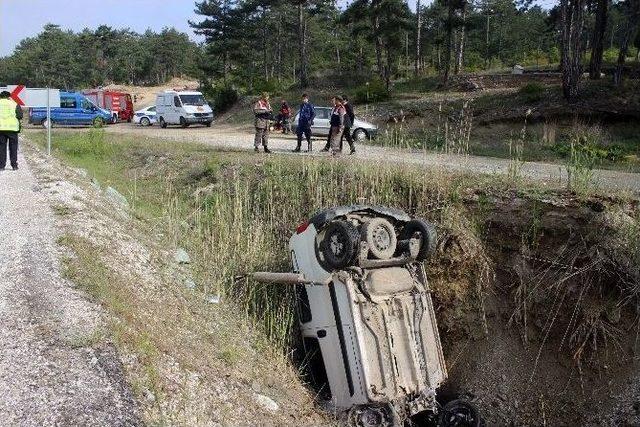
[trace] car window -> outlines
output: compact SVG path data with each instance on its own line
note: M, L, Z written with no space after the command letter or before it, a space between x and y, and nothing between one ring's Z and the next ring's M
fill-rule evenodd
M149 112L156 112L156 107L154 106L150 107L146 110Z
M61 108L77 108L76 98L68 98L62 97L60 103Z
M180 100L181 99L177 96L175 96L174 99L174 106L176 107L180 107L182 106Z
M81 106L82 105L81 109L88 110L94 105L87 100L83 98Z
M321 119L328 119L329 117L329 110L325 108L317 108L316 111L316 118Z

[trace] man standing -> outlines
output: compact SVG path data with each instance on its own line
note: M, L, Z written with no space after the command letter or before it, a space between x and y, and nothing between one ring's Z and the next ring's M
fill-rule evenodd
M268 153L272 152L268 148L269 122L272 117L272 109L269 103L269 96L267 93L263 93L258 101L253 105L253 110L255 117L255 133L254 148L255 152L259 152L259 148L261 144L264 148L264 153Z
M20 121L23 116L22 111L18 104L11 99L9 92L5 91L0 93L0 171L4 170L6 166L7 156L7 141L9 150L10 163L14 171L18 169L17 152L18 154L18 134L20 130Z
M355 154L356 151L353 139L352 131L352 127L354 124L355 116L353 108L347 97L343 95L343 105L346 111L344 130L342 138L346 138L348 143L350 147L350 154ZM340 145L341 150L343 142L341 138Z
M308 152L312 152L311 127L313 124L315 116L315 111L314 107L309 101L308 94L302 94L302 102L299 109L298 121L296 133L297 135L297 147L292 152L300 152L301 150L302 137L305 136L308 144Z

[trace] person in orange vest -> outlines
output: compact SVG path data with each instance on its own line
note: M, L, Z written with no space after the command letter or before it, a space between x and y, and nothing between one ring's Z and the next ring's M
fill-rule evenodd
M0 171L5 170L7 159L7 143L8 143L10 162L13 171L18 170L18 134L21 128L20 120L23 116L22 110L18 104L11 98L11 93L4 91L0 93Z
M255 152L259 152L260 145L262 144L265 153L269 153L271 152L268 148L269 125L273 117L273 112L269 102L269 96L267 93L263 93L258 101L253 105L253 110L255 117L255 133L254 148Z

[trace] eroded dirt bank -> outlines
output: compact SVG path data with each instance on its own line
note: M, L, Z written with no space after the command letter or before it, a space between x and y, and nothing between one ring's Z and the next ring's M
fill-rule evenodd
M471 192L465 196L465 204L476 218L477 239L461 233L445 233L442 237L439 256L431 262L432 279L440 311L441 331L445 344L451 379L450 389L469 395L481 409L490 425L549 425L637 425L639 400L637 347L640 234L637 200L616 200L597 197L582 199L570 194L557 194L549 196Z

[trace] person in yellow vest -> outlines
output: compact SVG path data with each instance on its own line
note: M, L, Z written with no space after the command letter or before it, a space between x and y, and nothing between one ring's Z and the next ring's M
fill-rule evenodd
M20 121L23 116L22 110L16 102L12 100L9 92L4 91L0 93L0 171L4 170L6 166L7 156L7 141L9 150L10 163L13 170L18 170L18 162L17 158L18 148L18 136L21 126Z

